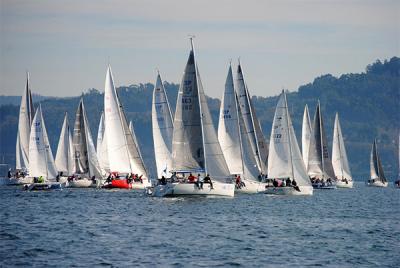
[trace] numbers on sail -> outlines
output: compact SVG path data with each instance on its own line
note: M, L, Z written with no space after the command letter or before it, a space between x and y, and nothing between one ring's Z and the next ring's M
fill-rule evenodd
M184 80L183 87L183 93L186 94L191 94L192 90L192 81L190 80L186 80L185 82Z
M182 110L192 110L192 98L190 97L182 97Z
M275 143L280 143L281 142L282 134L278 133L279 134L274 134L273 137L275 141Z
M227 109L228 110L223 110L223 113L222 118L225 119L231 119L232 118L229 110Z

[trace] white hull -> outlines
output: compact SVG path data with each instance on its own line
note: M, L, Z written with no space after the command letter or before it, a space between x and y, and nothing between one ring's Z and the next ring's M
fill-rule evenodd
M33 178L29 177L24 177L26 178L21 177L19 178L0 178L0 185L20 185L29 184L33 183Z
M150 181L146 179L142 181L144 182L143 183L137 182L133 182L132 184L132 188L130 189L135 190L143 190L147 188L152 186Z
M386 187L388 186L388 182L376 181L372 183L368 182L367 181L367 186L374 187Z
M235 188L234 184L222 183L214 181L213 184L213 188L212 190L210 184L206 183L203 184L203 189L198 188L196 184L192 183L168 183L165 185L159 185L155 187L154 186L153 195L157 197L182 196L221 196L232 197L234 196Z
M337 181L336 183L336 187L339 188L353 188L353 181L348 181L347 183L342 181Z
M246 185L244 186L239 187L241 188L235 187L235 192L238 193L243 193L250 194L264 192L266 187L267 183L252 181L244 179L242 179L242 182Z
M96 187L97 185L90 180L86 178L81 178L83 179L73 180L68 182L68 187L73 188L83 188Z
M292 187L268 187L264 192L265 194L276 195L287 195L296 196L309 195L307 196L313 195L313 187L311 186L299 186L300 192L295 189Z

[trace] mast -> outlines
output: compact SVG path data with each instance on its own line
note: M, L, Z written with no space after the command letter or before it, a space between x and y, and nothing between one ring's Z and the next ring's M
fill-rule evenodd
M46 180L50 179L49 178L48 173L48 165L47 152L47 148L46 148L47 146L45 142L44 143L43 141L44 147L44 151L46 167ZM42 140L44 141L44 132L43 127L44 129L44 123L43 116L41 116L41 121L42 129L41 134L42 132ZM39 104L40 111L42 114L41 104ZM50 146L49 144L48 146Z
M286 95L284 91L285 90L282 90L282 94L284 94L285 100L285 105L286 117L287 131L289 147L290 162L291 166L292 179L294 180L295 179L294 176L293 159L292 151L291 142L289 123L289 116L287 100Z
M318 110L319 122L320 128L319 126L320 135L320 139L321 155L322 173L322 179L324 179L325 173L324 155L323 142L323 138L321 133L322 131L322 126L321 111L320 102L318 99L318 105L319 109Z
M238 120L237 121L238 126L239 144L241 146L239 146L241 158L242 166L242 173L244 177L244 159L243 148L241 132L240 122L239 113L238 99L237 98L236 92L234 89L235 101L235 108Z
M341 143L339 139L340 139L339 130L339 120L338 113L336 113L336 118L337 126L336 124L337 131L337 135L339 150L340 163L341 171L342 179L341 177L342 181L344 177L343 167L342 150L340 144Z
M376 137L374 140L374 142L375 156L377 169L378 173L378 176L379 180L383 181L382 180L380 172L379 164L380 160L378 154L376 141Z

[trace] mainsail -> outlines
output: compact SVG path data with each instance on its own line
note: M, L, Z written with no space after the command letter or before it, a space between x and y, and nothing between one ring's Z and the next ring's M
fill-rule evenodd
M220 112L218 130L218 138L228 167L231 174L242 174L243 172L242 150L241 145L241 139L240 134L238 113L236 95L234 87L232 71L231 65L229 67L228 73L225 84L225 89L224 94L222 98Z
M196 63L194 51L192 42L192 49L190 52L179 90L174 121L174 127L172 148L173 154L173 169L178 172L201 172L208 173L217 180L221 180L229 176L229 170L222 152L212 120Z
M74 161L73 144L70 129L68 122L68 116L66 112L64 118L64 119L60 136L55 160L55 164L57 168L58 172L62 172L66 175L71 175L74 171Z
M350 170L346 151L343 139L338 113L336 113L334 127L333 139L332 150L332 164L336 178L341 180L346 179L350 181L352 180L352 176Z
M74 159L74 173L79 174L87 174L89 177L94 176L98 177L102 177L100 166L97 158L97 154L93 142L91 133L84 106L83 99L81 99L77 109L73 135Z
M42 113L41 106L39 105L38 109L37 109L32 123L30 135L29 152L29 173L30 177L38 177L43 176L47 180L56 178L57 172L48 138L48 137Z
M156 84L153 92L152 107L152 125L154 148L157 172L158 178L169 175L172 168L172 146L173 128L173 124L171 112L168 100L163 83L162 82L160 74L158 72Z
M114 85L111 67L108 65L105 83L104 103L105 113L105 125L107 129L107 139L106 139L108 150L108 156L110 168L111 171L116 171L122 173L135 173L141 175L148 179L148 177L143 160L139 154L138 147L134 140L131 132L129 129L128 123Z
M247 87L245 83L241 65L239 63L237 72L236 87L238 99L243 118L252 149L254 155L256 160L259 171L260 172L265 174L267 171L267 165L268 149L266 145L265 139L262 133L260 125L255 113L254 107L253 107Z
M29 164L29 145L30 141L29 139L30 135L30 131L33 119L34 114L34 110L31 93L30 86L29 72L27 73L26 84L24 92L22 96L21 101L19 115L18 127L16 147L16 169L27 169Z
M305 106L303 117L302 126L302 152L303 160L307 170L308 162L308 158L309 148L311 133L312 133L311 124L308 107L307 103Z
M320 109L320 104L318 100L312 128L312 133L310 141L308 159L308 164L307 169L308 175L312 178L328 179L329 178L334 179L334 174L331 160L330 159L325 131Z
M376 140L374 138L374 141L371 152L370 161L370 169L371 179L379 180L383 182L385 182L387 181L385 177L383 169L380 158L378 153Z
M288 108L286 96L285 92L283 91L278 101L276 108L272 126L269 148L268 171L268 176L271 178L277 178L284 179L288 177L295 180L299 186L310 186L310 184L302 157L297 141Z
M102 112L99 124L97 137L96 150L99 163L100 166L103 174L109 173L110 171L108 158L107 143L106 132L107 134L106 128L104 122L104 112Z

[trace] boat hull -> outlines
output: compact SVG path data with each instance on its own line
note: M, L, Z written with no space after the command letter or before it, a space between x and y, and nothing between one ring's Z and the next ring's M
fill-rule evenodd
M62 190L62 183L54 182L50 182L46 183L33 183L25 185L25 190L30 191L47 191L58 190Z
M336 187L339 188L353 188L353 181L348 181L347 183L342 181L337 181L336 183Z
M97 186L98 185L91 180L86 178L82 178L82 179L73 180L68 182L68 187L73 188L93 188Z
M388 182L374 181L376 182L370 183L372 182L367 182L367 186L374 187L386 187L388 186Z
M129 183L125 180L127 179L114 179L116 180L112 180L112 182L104 186L104 188L119 189L126 189L139 190L143 190L151 186L151 183L147 180L143 180L143 183L139 182L133 182Z
M242 179L242 182L245 184L239 188L238 186L235 186L235 193L240 193L251 194L263 192L265 191L265 187L267 186L267 183L252 181L244 179Z
M207 183L203 183L203 189L199 188L195 183L168 183L165 185L159 185L154 187L152 195L159 197L189 196L218 196L233 197L235 192L235 188L234 184L222 183L214 181L213 184L213 189L211 189L211 185Z
M329 190L333 190L336 189L336 185L334 184L327 184L317 183L313 183L312 186L315 189Z
M29 177L23 177L17 178L13 177L11 178L1 178L0 184L3 185L22 185L29 184L33 183L33 178Z
M273 187L267 187L263 193L273 195L286 195L297 196L306 195L308 196L313 195L313 187L311 186L299 186L300 191L297 191L295 188L291 187L275 187L271 186Z

